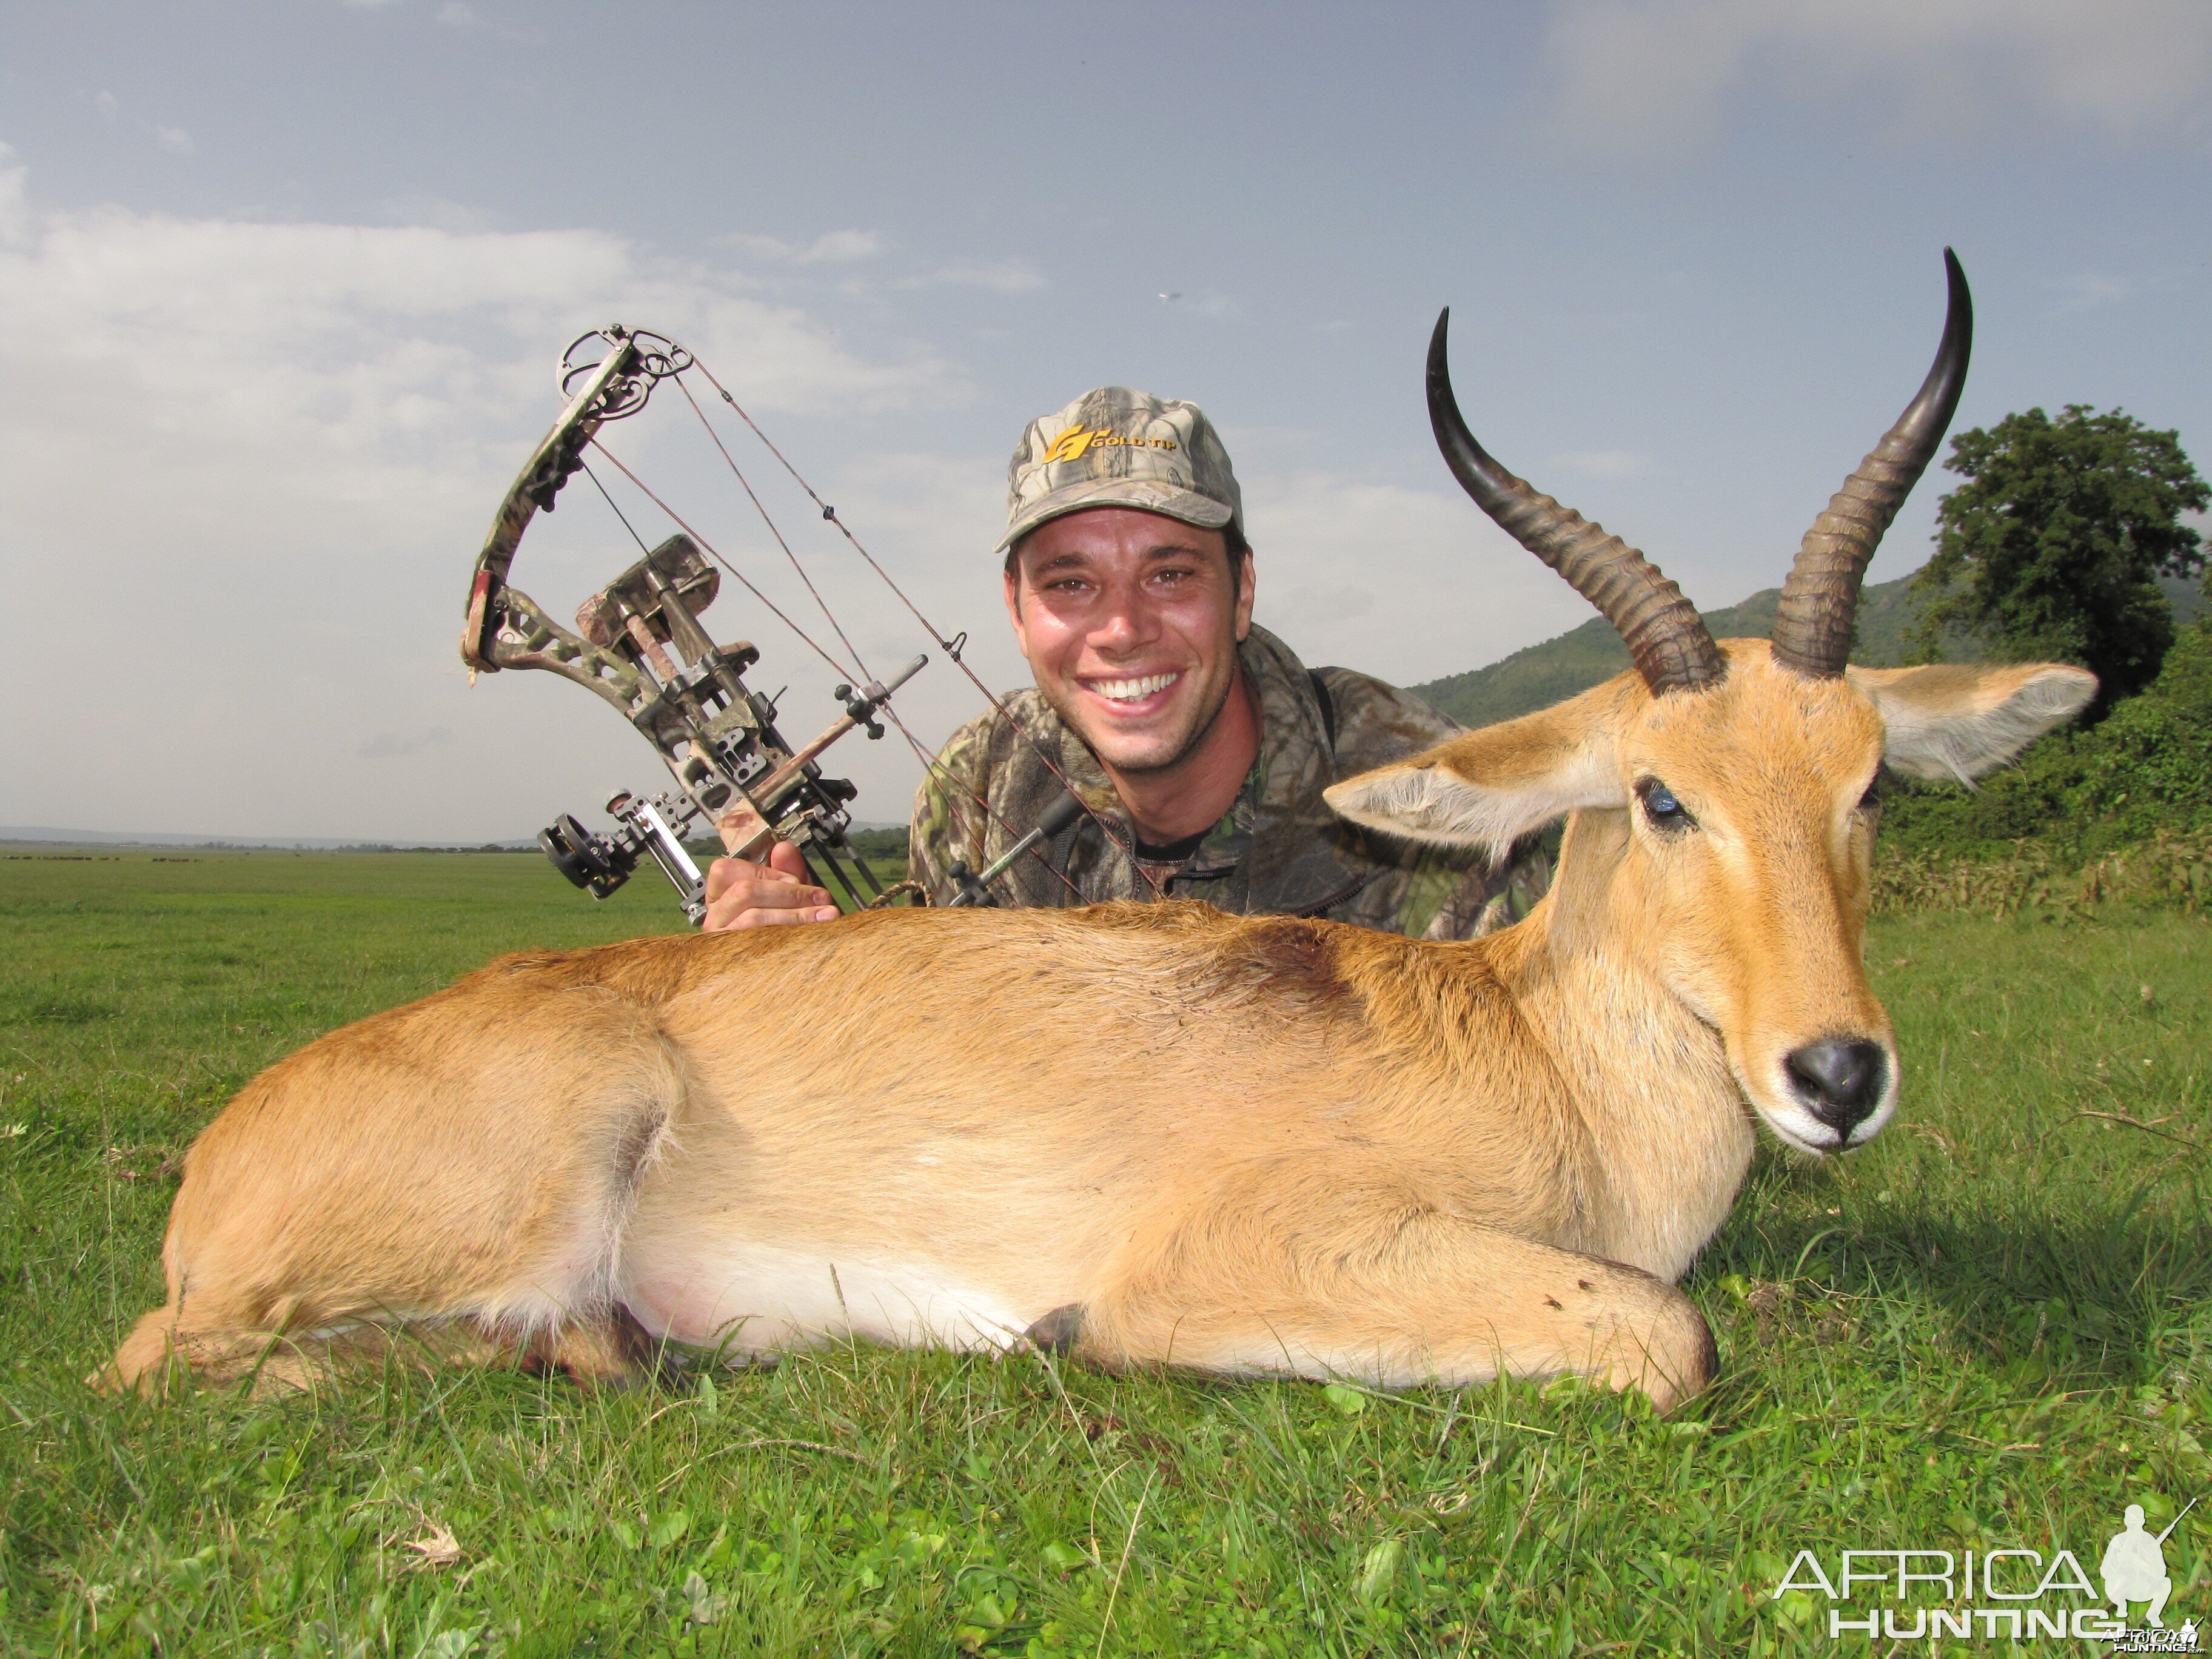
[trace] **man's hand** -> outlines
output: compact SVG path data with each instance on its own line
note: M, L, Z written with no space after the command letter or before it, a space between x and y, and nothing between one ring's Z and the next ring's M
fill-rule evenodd
M827 892L807 883L805 863L796 846L777 842L764 865L730 857L716 860L708 867L706 882L707 913L702 929L707 932L833 920L841 914Z

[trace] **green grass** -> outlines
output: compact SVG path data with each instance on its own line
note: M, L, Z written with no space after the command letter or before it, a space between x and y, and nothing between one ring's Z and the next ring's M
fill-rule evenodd
M1380 1398L1301 1384L1221 1385L985 1358L842 1349L682 1389L596 1395L512 1373L399 1373L272 1403L205 1393L161 1406L92 1396L80 1382L160 1291L156 1257L176 1153L252 1072L331 1026L436 987L497 951L673 930L674 908L647 879L595 907L533 855L251 854L0 863L0 1651L439 1656L601 1653L1829 1654L1825 1603L1767 1595L1798 1548L2069 1545L2091 1568L2127 1501L2145 1503L2154 1528L2212 1478L2200 1439L2212 1414L2212 1237L2203 1211L2212 924L2173 914L2108 908L2091 925L1917 915L1877 923L1869 956L1899 1030L1908 1075L1901 1121L1838 1167L1763 1155L1734 1219L1688 1281L1723 1348L1720 1383L1671 1420L1570 1384ZM2167 1541L2172 1621L2212 1610L2206 1504Z

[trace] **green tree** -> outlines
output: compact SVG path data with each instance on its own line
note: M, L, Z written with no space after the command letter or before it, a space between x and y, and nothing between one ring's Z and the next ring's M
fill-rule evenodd
M1932 657L1947 627L1959 627L1986 640L1994 655L2015 659L2045 659L2078 663L2100 675L2102 690L2093 714L2152 682L2175 635L2171 605L2154 579L2192 573L2205 562L2202 539L2180 515L2204 509L2212 497L2172 431L2154 431L2123 412L2069 404L2055 421L2039 408L1955 435L1948 466L1967 479L1941 501L1936 553L1914 579L1914 592L1929 596L1915 636L1920 649Z

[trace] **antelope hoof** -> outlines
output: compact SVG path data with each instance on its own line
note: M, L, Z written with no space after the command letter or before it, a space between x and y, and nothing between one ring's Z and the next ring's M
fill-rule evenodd
M1664 1414L1705 1390L1718 1375L1720 1365L1718 1348L1708 1322L1687 1296L1676 1291L1652 1331L1640 1373L1631 1381L1650 1399L1656 1412Z
M1057 1357L1066 1357L1080 1337L1085 1321L1085 1310L1082 1304L1069 1304L1055 1309L1039 1317L1024 1334L1024 1338L1034 1348Z

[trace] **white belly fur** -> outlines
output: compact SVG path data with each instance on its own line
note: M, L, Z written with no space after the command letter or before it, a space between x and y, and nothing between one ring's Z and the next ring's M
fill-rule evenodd
M728 1240L685 1252L681 1259L634 1262L623 1273L622 1300L650 1335L720 1351L732 1360L850 1337L898 1346L1006 1351L1043 1310L1024 1315L994 1293L952 1281L938 1265L926 1262L841 1259L753 1242Z

